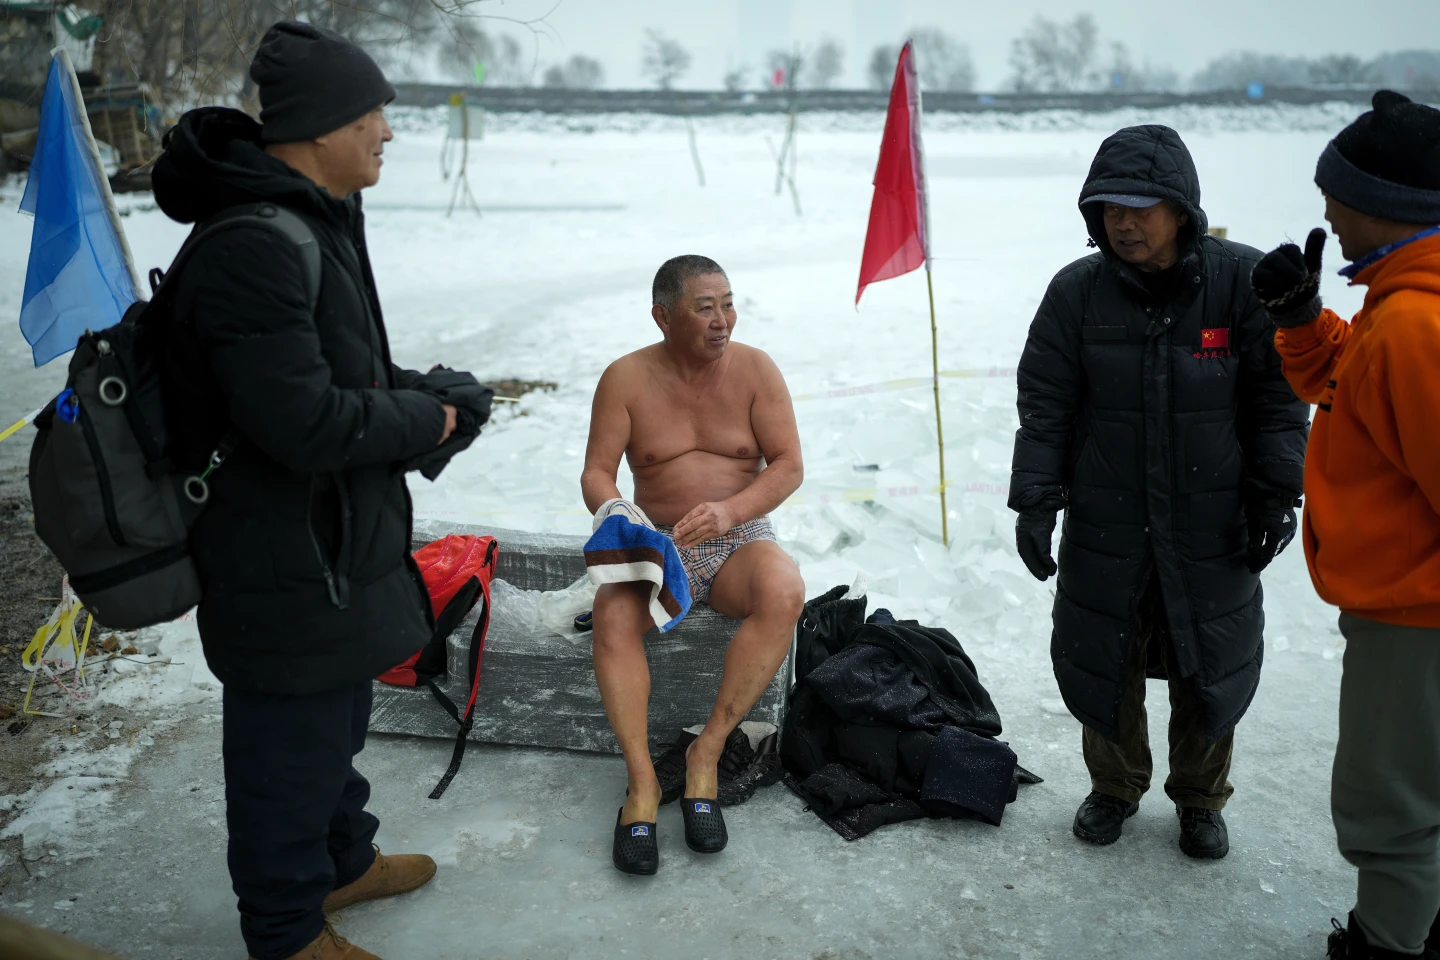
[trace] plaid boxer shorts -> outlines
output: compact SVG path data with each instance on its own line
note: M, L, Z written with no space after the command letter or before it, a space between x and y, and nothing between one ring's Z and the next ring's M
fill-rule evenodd
M763 516L734 527L722 536L685 548L676 547L686 570L693 604L708 601L712 582L727 559L741 546L756 541L776 541L774 529L768 516ZM656 529L673 538L673 526L657 524Z

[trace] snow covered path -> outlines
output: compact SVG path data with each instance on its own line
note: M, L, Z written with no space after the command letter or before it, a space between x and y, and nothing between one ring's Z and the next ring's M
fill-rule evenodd
M897 825L847 845L778 787L732 815L732 849L707 863L684 851L677 822L662 821L662 877L643 887L609 867L608 837L624 781L616 759L477 748L443 803L424 800L449 745L378 737L363 757L387 849L433 851L443 866L435 884L404 902L351 910L343 932L386 957L913 956L1321 956L1329 918L1348 910L1352 874L1334 850L1327 791L1342 648L1333 611L1314 598L1297 544L1267 572L1267 660L1258 699L1237 733L1230 858L1210 865L1188 861L1175 846L1176 818L1162 792L1166 699L1159 683L1148 691L1158 783L1116 847L1093 850L1069 836L1070 817L1087 790L1077 726L1060 705L1048 662L1050 588L1031 579L1016 556L1004 496L1015 418L1013 378L1009 375L946 378L943 387L953 545L940 545L932 401L926 386L797 401L808 476L800 497L774 517L813 594L865 573L874 605L951 629L974 658L1023 763L1047 779L1011 805L1002 829L948 822ZM858 315L852 304L881 117L803 117L798 181L804 217L776 195L766 138L779 145L781 120L718 118L697 124L709 186L697 188L681 127L652 117L588 132L575 122L499 118L471 162L473 188L486 214L444 217L438 136L417 116L403 117L379 187L367 196L371 249L397 362L414 367L440 362L491 377L555 380L556 392L529 395L434 483L412 483L419 513L511 527L579 532L589 529L577 489L591 389L609 360L654 338L647 299L654 268L675 253L705 253L727 266L738 300L737 338L771 352L798 396L929 374L925 281L918 273L869 288ZM942 370L1013 369L1031 316L1052 273L1087 250L1075 198L1098 141L1126 122L1172 122L1186 137L1199 163L1210 221L1265 249L1321 222L1313 160L1349 112L1317 108L1018 118L934 118L927 132ZM132 690L124 704L155 718L187 716L121 765L108 810L61 831L46 878L0 890L0 908L134 956L231 957L240 949L224 862L216 700L200 667L164 681L199 693ZM11 422L61 385L60 364L36 372L13 321L0 326L0 421ZM0 316L18 315L29 231L12 186L0 194ZM185 234L139 196L126 198L128 236L142 266L165 264ZM162 652L196 657L192 626L167 627ZM1360 297L1332 276L1323 293L1344 314ZM0 470L21 463L24 446L0 443Z

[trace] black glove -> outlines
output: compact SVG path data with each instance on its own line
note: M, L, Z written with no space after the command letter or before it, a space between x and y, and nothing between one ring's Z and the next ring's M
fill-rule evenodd
M1266 254L1254 268L1251 277L1251 287L1277 327L1286 328L1298 327L1311 322L1319 316L1322 306L1318 291L1320 283L1323 253L1327 235L1323 228L1316 228L1309 234L1303 254L1297 244L1287 243Z
M1052 557L1052 539L1056 521L1057 508L1042 505L1021 510L1016 523L1016 544L1019 555L1033 576L1043 582L1056 573L1058 568Z
M456 408L456 426L449 437L434 449L415 456L401 465L403 471L417 470L429 480L434 481L453 457L471 445L480 433L480 429L488 419L494 391L480 384L472 374L437 365L412 384L410 388L435 396L439 400Z
M1247 504L1246 511L1249 536L1248 565L1250 572L1257 574L1264 570L1285 548L1295 536L1297 525L1294 507L1295 499L1283 496L1273 496L1263 499L1253 500Z
M469 423L464 425L466 430L478 434L479 430L489 419L494 390L480 384L470 372L456 371L438 364L416 381L410 388L436 396L443 403L455 406L458 414L468 413ZM462 429L462 421L457 416L457 433Z

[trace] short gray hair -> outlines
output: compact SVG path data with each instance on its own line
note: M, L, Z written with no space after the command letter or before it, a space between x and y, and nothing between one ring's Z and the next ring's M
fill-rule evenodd
M698 255L682 255L666 261L657 271L652 286L652 302L671 310L684 295L686 282L695 277L710 274L728 276L719 264L710 258Z

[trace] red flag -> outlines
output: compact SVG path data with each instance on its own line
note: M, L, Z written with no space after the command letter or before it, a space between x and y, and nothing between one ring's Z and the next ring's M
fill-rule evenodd
M923 265L928 257L927 224L920 129L920 95L911 43L907 42L900 53L894 78L874 184L875 188L860 271L856 305L867 284L901 275Z

